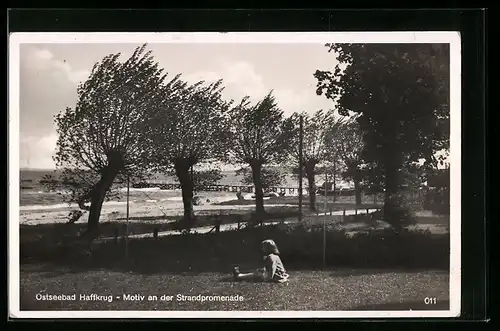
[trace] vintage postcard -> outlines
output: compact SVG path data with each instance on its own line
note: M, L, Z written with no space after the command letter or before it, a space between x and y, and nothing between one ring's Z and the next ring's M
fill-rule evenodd
M460 315L461 281L461 45L459 32L339 32L331 33L12 33L9 42L9 234L9 313L12 318L354 318L455 317Z

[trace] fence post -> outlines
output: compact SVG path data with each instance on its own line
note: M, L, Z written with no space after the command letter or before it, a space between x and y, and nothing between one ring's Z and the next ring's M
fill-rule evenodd
M303 117L301 114L299 124L299 147L298 145L299 153L299 160L298 164L299 176L298 198L299 204L299 218L298 220L300 224L302 221L302 214L303 210L302 206L303 200L303 191L302 193L303 187Z
M344 207L343 211L343 215L342 222L344 222L345 224L346 220L346 211Z
M153 234L154 240L158 240L158 228L154 228Z
M126 206L126 219L125 248L125 259L128 260L129 250L129 246L128 248L129 242L129 231L130 233L129 224L129 217L130 211L129 213L130 205L129 207L130 191L130 177L128 174L127 179L127 187Z
M216 233L220 233L221 220L219 218L215 220Z
M118 228L116 227L115 226L114 233L114 240L115 244L118 244L119 232Z
M329 209L330 215L331 217L332 215L332 208Z

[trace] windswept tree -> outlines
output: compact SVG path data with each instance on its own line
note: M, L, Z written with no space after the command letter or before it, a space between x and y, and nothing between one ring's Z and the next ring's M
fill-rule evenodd
M317 70L314 75L318 81L317 86L317 94L324 94L327 98L337 101L340 113L347 115L348 111L359 113L357 120L363 132L364 146L363 158L373 166L385 189L384 220L399 229L405 221L412 219L406 207L401 187L403 181L401 176L406 166L424 158L424 167L433 168L439 160L436 156L436 152L449 147L449 45L445 44L326 44L328 50L336 55L338 62L333 72Z
M247 164L251 168L253 183L255 188L256 206L256 213L259 217L264 214L262 169L264 165L278 164L285 160L289 151L291 132L291 121L284 120L283 111L279 108L271 91L270 93L257 103L253 105L248 101L248 97L244 98L240 103L230 110L231 126L231 139L232 143L229 156L229 160L233 163L238 164Z
M146 51L146 45L137 48L131 57L123 63L119 61L120 54L112 54L95 64L87 81L79 85L77 92L78 98L75 108L68 108L55 117L58 136L55 160L58 167L63 169L66 184L76 189L72 191L79 205L83 207L89 201L88 233L93 239L98 233L98 224L103 202L117 176L121 174L139 174L149 153L148 144L149 139L147 127L151 119L151 113L163 104L163 85L166 75L154 60L150 51Z
M227 151L227 128L228 122L226 113L232 103L222 100L222 80L209 84L201 81L192 85L186 82L181 83L175 95L167 96L169 100L156 120L156 124L153 130L154 144L154 162L159 170L166 173L173 170L181 185L184 210L184 221L187 227L191 226L194 220L193 199L194 185L190 170L199 163L224 158Z
M309 199L310 211L316 211L316 184L315 177L317 174L317 166L322 163L329 162L334 154L328 143L327 134L332 135L342 123L342 119L334 115L334 110L326 111L320 110L315 112L312 116L306 113L299 114L295 113L291 116L294 126L293 130L292 155L295 161L299 163L300 157L299 141L300 119L301 115L303 119L303 137L302 160L303 173L308 182ZM298 166L295 170L294 172L298 172Z

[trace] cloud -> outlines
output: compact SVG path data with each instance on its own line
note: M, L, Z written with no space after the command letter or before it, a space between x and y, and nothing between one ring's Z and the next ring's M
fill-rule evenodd
M313 76L303 81L300 89L295 89L284 87L271 86L265 82L263 75L259 74L251 63L240 61L230 63L226 62L221 64L222 69L218 72L213 71L199 72L183 76L184 79L190 82L195 82L200 80L215 81L222 78L225 88L223 94L227 99L241 100L244 96L249 96L252 102L256 102L261 99L272 90L279 107L283 110L286 116L290 115L294 112L307 112L311 113L320 109L325 109L333 107L333 104L324 97L317 96L315 90L315 80Z
M56 148L57 136L55 133L40 137L21 137L20 142L20 149L25 152L25 157L21 156L20 163L21 168L28 167L46 169L51 169L55 167L55 164L52 157Z
M268 89L264 84L262 76L259 75L249 63L243 62L235 62L237 63L224 64L222 69L219 71L202 71L184 75L180 78L192 83L193 83L203 80L207 82L213 82L222 79L224 88L223 95L225 98L240 101L244 96L249 96L252 101L256 101L265 96L271 88Z
M69 64L65 62L54 62L53 64L55 68L57 68L67 76L68 80L76 84L78 84L81 82L86 81L89 76L90 72L86 70L81 70L77 71L73 70Z
M22 47L21 62L21 68L27 69L40 75L42 71L50 71L52 75L61 75L70 82L77 84L87 79L90 73L88 70L76 70L68 63L64 60L59 60L55 59L53 54L49 50L25 45Z
M223 80L224 90L224 94L227 98L240 99L248 95L253 99L264 97L268 91L261 76L255 72L253 68L250 64L242 62L226 65L225 68L218 72L200 72L184 76L187 81L194 82L199 80L214 81L221 79Z
M243 96L247 95L253 98L259 99L265 96L271 88L265 85L264 81L262 76L256 72L254 67L249 62L237 62L230 65L227 65L224 73L224 79L228 88L234 90Z
M53 58L53 54L49 51L45 49L34 49L34 55L35 57L40 59L41 60L49 60Z
M54 152L55 145L54 141L55 129L53 122L54 115L68 107L74 107L77 98L76 89L78 83L88 77L90 71L82 70L75 70L69 63L56 59L53 53L41 46L25 45L20 47L20 82L19 86L20 104L20 152L21 164L27 163L29 157L31 167L44 167L52 163L51 158Z
M51 157L54 152L55 127L53 121L54 115L68 107L74 107L77 100L77 84L89 76L88 64L93 61L80 61L80 52L58 50L46 45L22 44L20 55L20 136L22 141L20 150L21 164L26 164L29 157L31 167L41 167L52 163ZM315 80L311 73L315 65L296 60L290 62L282 61L271 63L265 58L252 61L231 58L227 56L214 56L215 61L198 66L200 70L192 69L181 78L193 83L200 80L211 82L222 79L225 87L223 94L226 99L240 100L248 95L253 103L263 98L272 89L279 106L287 116L294 112L312 112L330 107L331 102L315 94Z

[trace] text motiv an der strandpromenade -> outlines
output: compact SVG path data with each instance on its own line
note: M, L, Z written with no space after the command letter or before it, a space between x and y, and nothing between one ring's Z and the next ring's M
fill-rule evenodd
M169 294L155 295L129 294L115 295L110 294L102 295L93 293L91 294L55 294L37 293L34 298L38 301L92 301L113 302L114 300L125 301L169 301L167 302L176 301L192 301L205 302L244 301L244 298L240 295L200 295L202 294L192 295L177 294L173 295Z

